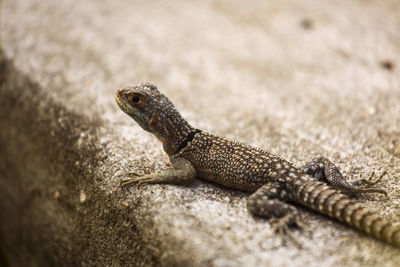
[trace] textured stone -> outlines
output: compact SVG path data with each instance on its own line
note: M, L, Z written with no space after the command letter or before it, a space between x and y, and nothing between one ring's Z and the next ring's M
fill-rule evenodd
M300 210L305 221L313 230L312 236L294 230L304 247L301 251L292 245L281 246L279 236L273 235L267 221L250 217L245 208L246 194L202 182L190 186L154 185L133 186L125 192L120 190L119 182L129 170L141 172L158 171L167 168L168 159L155 138L141 129L116 107L113 95L116 89L127 84L148 81L158 85L193 126L267 149L299 164L321 153L332 159L351 179L388 169L389 174L380 185L389 192L390 199L374 194L360 199L369 206L396 220L400 220L400 83L399 1L253 1L251 5L243 1L167 1L66 1L15 0L2 2L1 19L2 53L0 99L0 243L11 266L86 265L143 265L286 266L378 266L398 266L400 262L398 250L305 209Z

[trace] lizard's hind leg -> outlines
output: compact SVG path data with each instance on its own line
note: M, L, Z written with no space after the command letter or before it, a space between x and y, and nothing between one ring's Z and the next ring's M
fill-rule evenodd
M270 218L270 222L273 230L279 232L283 244L285 241L285 233L297 247L301 247L300 242L294 237L289 228L290 225L296 225L305 230L310 231L300 220L299 214L296 208L284 202L287 198L287 194L279 183L269 183L260 188L247 198L247 207L250 213L254 215L266 218Z
M388 196L385 190L377 188L369 188L378 183L386 173L385 170L380 177L374 181L372 181L373 173L368 180L366 179L361 179L356 181L352 183L347 182L342 175L338 167L337 167L326 157L321 156L312 160L304 165L302 171L317 179L328 183L336 189L340 190L345 193L351 194L364 193L380 193ZM359 187L363 185L366 187Z

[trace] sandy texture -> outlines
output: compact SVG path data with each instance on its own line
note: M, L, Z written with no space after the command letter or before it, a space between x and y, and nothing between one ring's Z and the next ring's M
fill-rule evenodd
M389 199L375 194L359 200L400 222L400 1L320 1L316 0L280 1L227 1L77 1L3 0L1 14L2 59L0 81L0 242L8 261L14 266L86 265L139 266L155 265L234 266L400 266L400 254L398 250L315 213L301 208L303 219L313 230L312 237L299 231L294 232L304 246L301 250L290 244L283 246L266 221L251 217L245 209L246 194L199 181L188 187L166 185L134 186L125 192L120 190L119 182L129 170L142 172L159 171L167 168L168 160L156 138L145 132L117 108L113 95L116 89L130 83L149 81L157 85L174 103L191 124L207 131L268 149L300 165L315 156L322 154L332 159L350 179L389 169L381 185L389 194Z

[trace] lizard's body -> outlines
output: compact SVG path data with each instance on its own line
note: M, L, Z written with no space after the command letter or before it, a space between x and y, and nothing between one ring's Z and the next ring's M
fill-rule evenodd
M269 182L276 181L281 177L285 177L284 173L291 173L298 175L297 169L289 163L276 156L271 154L264 150L217 136L205 132L201 132L196 134L191 142L176 155L184 158L191 162L196 170L197 177L201 179L217 183L227 187L252 193L265 184ZM198 153L199 150L204 151L204 153ZM277 165L282 167L278 171Z
M326 158L320 157L310 162L302 168L298 168L289 162L264 150L203 132L192 127L183 119L172 103L151 84L143 84L138 86L132 86L119 90L116 94L116 101L122 110L136 120L142 128L156 135L163 143L164 149L169 156L174 169L162 173L130 178L123 181L124 186L134 183L183 183L191 181L196 177L223 185L227 187L252 193L247 201L247 207L252 214L263 217L272 218L278 218L277 225L280 232L285 231L292 237L286 226L293 224L304 226L299 220L299 215L296 209L286 202L294 202L352 226L366 233L400 248L400 228L378 214L366 208L355 200L351 199L346 193L373 192L386 193L382 190L361 188L357 186L363 183L374 184L365 180L358 183L350 184L345 181L337 168Z

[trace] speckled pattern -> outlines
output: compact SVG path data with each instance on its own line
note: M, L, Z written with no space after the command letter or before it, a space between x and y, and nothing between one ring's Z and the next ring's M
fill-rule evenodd
M346 182L337 167L324 157L316 158L302 169L297 168L287 161L264 150L260 149L200 131L193 135L195 129L186 122L166 96L162 94L155 86L148 83L121 89L115 95L116 101L122 110L138 122L141 127L157 136L163 142L165 152L170 155L170 160L174 169L159 173L155 173L123 180L122 185L127 186L133 183L180 183L192 180L195 176L199 178L220 184L233 189L255 193L249 197L247 204L249 211L256 215L269 218L274 217L282 218L284 227L289 224L300 224L298 214L295 208L283 201L290 201L295 202L313 210L345 223L386 242L400 247L400 227L392 225L387 219L364 207L356 201L343 194L339 190L351 193L381 191L377 189L370 189L358 188ZM182 130L179 125L185 125ZM187 145L182 148L182 143ZM191 141L187 142L190 136ZM316 179L325 181L321 182Z
M195 167L199 178L210 181L232 188L249 192L253 192L261 186L275 177L270 175L274 172L273 164L281 164L279 158L263 150L259 149L237 142L228 140L224 138L215 136L205 132L197 133L192 142L185 148L180 151L179 155L189 160Z

